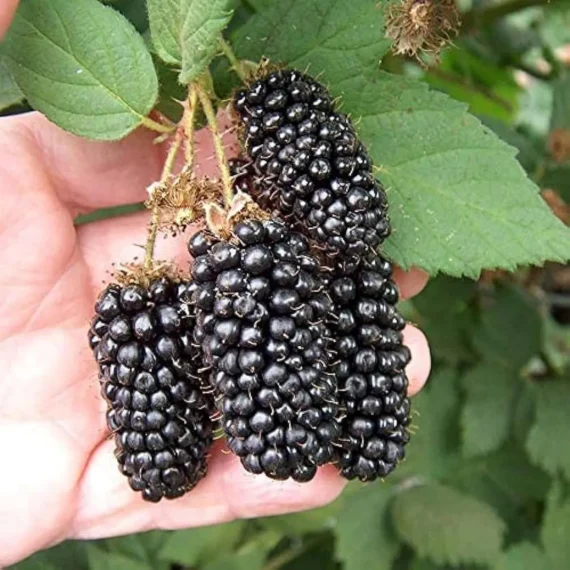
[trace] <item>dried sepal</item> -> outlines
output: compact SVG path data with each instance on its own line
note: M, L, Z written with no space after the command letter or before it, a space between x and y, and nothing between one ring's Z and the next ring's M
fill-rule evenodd
M227 216L230 227L233 227L239 223L248 220L269 220L271 216L264 210L258 206L251 196L240 191L237 191L235 195L230 209Z
M148 188L149 196L145 204L150 209L158 208L159 214L159 230L170 232L174 235L184 231L189 224L204 216L204 203L208 201L219 201L222 193L221 185L219 181L207 178L197 179L191 168L186 166L177 176L167 183L155 183Z
M423 53L431 54L437 58L442 49L450 42L452 37L456 34L460 25L460 16L454 0L402 0L404 1L392 4L387 9L385 17L385 29L386 37L393 40L393 53L403 55L419 58Z
M139 285L145 288L149 287L150 283L161 278L165 277L174 282L178 282L185 278L183 272L171 262L162 260L155 260L150 267L145 267L144 264L135 261L128 263L121 264L114 268L112 272L112 277L115 282L122 286L133 285Z

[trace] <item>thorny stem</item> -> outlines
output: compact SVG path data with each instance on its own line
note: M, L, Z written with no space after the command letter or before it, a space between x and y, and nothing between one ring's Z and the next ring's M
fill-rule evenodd
M489 24L496 20L516 12L532 7L556 3L558 0L510 0L499 4L495 4L483 9L479 9L475 8L468 11L464 16L462 30L464 32L469 31L476 27Z
M162 124L154 120L149 117L144 117L141 122L142 125L149 129L162 134L170 134L175 130L176 126L171 126Z
M240 62L235 54L232 49L229 43L221 35L219 43L223 53L230 63L233 70L236 74L240 78L242 82L246 82L246 75Z
M206 116L209 128L212 134L213 142L223 185L223 197L226 207L230 208L233 198L233 194L232 183L227 159L220 134L217 126L216 115L212 103L208 94L200 85L196 85L196 89L198 98Z
M151 269L154 257L154 253L159 222L159 216L160 212L159 207L156 203L153 207L149 227L147 240L145 250L144 268L148 270ZM182 143L182 132L178 130L166 157L162 173L159 183L165 183L169 178L173 169L175 160Z
M193 166L195 157L195 143L194 139L195 131L195 120L198 102L198 94L195 86L191 85L189 89L188 106L186 113L184 115L184 129L186 141L185 146L185 156L186 168L190 170Z

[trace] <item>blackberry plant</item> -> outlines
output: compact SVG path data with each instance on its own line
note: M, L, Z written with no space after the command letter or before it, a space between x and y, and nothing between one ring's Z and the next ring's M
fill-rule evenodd
M56 420L42 390L28 394L18 381L32 382L28 359L2 352L8 424L0 427L9 452L0 476L1 509L8 533L0 551L0 567L63 536L61 515L75 484L82 510L72 530L82 536L139 530L145 522L194 526L228 511L209 508L227 496L234 483L258 504L270 493L284 509L322 500L341 476L375 483L360 485L356 480L338 500L318 511L274 519L240 520L219 527L60 545L23 564L51 568L140 568L377 570L567 568L570 511L569 380L568 305L569 136L568 9L564 2L549 0L477 2L406 0L196 2L188 0L27 0L0 7L0 34L18 9L3 39L0 60L0 109L3 115L39 110L55 125L30 117L1 118L4 163L9 162L8 198L23 179L32 183L17 199L38 216L52 219L53 237L67 236L86 259L100 245L93 237L128 234L137 222L120 219L84 230L80 225L142 209L139 203L114 208L136 186L149 183L156 162L164 160L163 176L148 187L146 206L150 214L144 258L131 279L114 279L98 298L90 332L120 469L143 497L152 501L180 496L201 480L212 448L211 477L177 505L131 503L126 511L122 492L110 496L94 475L95 447L86 450L85 468L44 489L48 475L36 474L39 456L52 459L42 467L61 467L49 448L40 450L30 419ZM435 373L410 410L407 383L415 390L422 349L411 356L402 341L403 315L429 336ZM198 228L189 246L196 258L193 270L166 271L154 258L158 232L165 229L183 243ZM38 315L13 333L10 311L12 279L8 279L2 343L36 346L38 324L53 298L33 302ZM421 268L434 278L421 296L398 306L391 268ZM64 410L81 447L100 436L88 423L97 401ZM292 480L281 483L247 476L228 481L223 454L229 446L251 472ZM21 507L20 479L32 475L34 506L42 509L42 526L28 524L27 541L17 535L37 513ZM4 267L33 257L20 239L3 240ZM73 351L76 328L57 327L65 349L50 354L50 361L83 358ZM87 280L66 272L66 307L72 294L90 303ZM196 127L204 123L211 132L213 151L195 162ZM90 386L64 373L56 385L66 397ZM114 207L68 220L89 189L85 207L103 204ZM244 156L234 181L227 159L239 138ZM209 448L220 418L226 441ZM220 174L207 179L199 174L213 162L214 154ZM96 524L95 502L114 516ZM20 427L13 418L15 394L21 394ZM56 129L103 142L90 146ZM318 468L323 476L300 488L295 481L309 481ZM78 255L83 277L92 266ZM407 293L413 290L413 278L404 278ZM111 201L105 188L118 188Z

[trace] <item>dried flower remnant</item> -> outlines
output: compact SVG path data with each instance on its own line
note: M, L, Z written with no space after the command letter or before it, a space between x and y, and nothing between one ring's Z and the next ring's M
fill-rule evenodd
M442 49L448 44L459 28L460 22L459 14L454 0L405 0L389 6L386 13L386 37L394 41L393 48L394 53L419 58L422 53L427 53L433 55L437 58Z

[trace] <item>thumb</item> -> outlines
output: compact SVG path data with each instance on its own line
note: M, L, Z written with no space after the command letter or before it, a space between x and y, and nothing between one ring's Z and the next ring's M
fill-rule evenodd
M18 5L19 0L0 0L0 38L4 36L13 18L15 12Z

